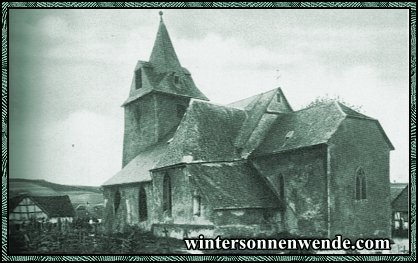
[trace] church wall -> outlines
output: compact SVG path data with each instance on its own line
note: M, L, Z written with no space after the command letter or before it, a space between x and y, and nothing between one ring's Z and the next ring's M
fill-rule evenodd
M241 209L219 209L214 212L214 220L216 227L214 236L229 237L260 237L271 236L281 231L280 224L276 224L281 221L278 210L268 209L246 208Z
M259 171L269 182L279 196L282 196L279 176L282 175L284 184L283 186L284 194L283 192L284 199L282 204L284 207L283 220L277 223L280 229L298 235L317 237L327 237L327 220L328 214L326 168L326 146L315 147L300 149L270 156L260 157L254 160L254 164Z
M125 106L125 122L123 148L123 167L131 160L137 156L139 152L143 151L148 146L157 142L158 138L157 132L156 111L155 105L156 103L155 95L149 94Z
M144 230L150 230L154 218L153 203L153 197L152 184L148 182L146 183L139 183L122 185L108 186L104 188L105 208L104 224L107 232L125 232L131 227L138 227ZM145 188L147 207L147 220L140 220L139 213L139 192L141 187ZM120 201L118 209L115 212L115 199L117 190L120 194Z
M182 106L185 111L188 106L190 99L178 96L168 95L163 94L159 92L156 96L157 111L158 125L158 139L164 138L165 135L170 132L177 128L184 114L178 115L178 105Z
M199 233L205 233L208 235L213 232L212 213L212 209L210 205L204 197L194 185L191 181L186 167L182 167L178 168L172 168L152 173L152 179L154 192L153 207L154 205L156 217L154 222L153 231L156 235L164 236L164 228L168 231L169 236L178 238L182 238L184 233L188 231L188 236L196 235ZM163 189L164 177L167 173L170 177L172 189L172 209L171 216L163 210ZM193 214L193 196L197 195L201 197L201 212L199 216Z
M329 148L330 153L331 181L331 236L338 234L349 237L357 238L378 237L390 237L390 190L389 167L389 149L376 123L372 121L351 118L347 118L343 122L331 140ZM356 171L360 166L364 169L366 180L366 199L362 200L356 200L355 191L356 183L355 179Z

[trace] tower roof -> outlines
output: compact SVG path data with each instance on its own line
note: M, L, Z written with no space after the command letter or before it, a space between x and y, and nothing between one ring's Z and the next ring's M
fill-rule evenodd
M149 61L138 61L135 70L128 99L121 105L124 106L152 92L158 92L172 95L199 99L204 100L209 100L196 86L189 71L181 65L176 54L172 43L165 25L162 19L162 13L160 10L160 22L156 38Z
M152 51L149 62L160 72L175 71L183 71L179 61L176 54L168 32L162 18L162 13L160 10L160 22L155 42Z

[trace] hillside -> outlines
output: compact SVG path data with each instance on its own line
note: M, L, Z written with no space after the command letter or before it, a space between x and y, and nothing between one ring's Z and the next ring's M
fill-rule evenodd
M87 202L90 204L103 204L103 196L102 191L100 187L88 186L83 186L65 185L53 183L43 180L17 179L9 179L9 198L14 196L23 194L36 195L48 196L55 195L68 195L70 198L74 206L81 204L86 204Z

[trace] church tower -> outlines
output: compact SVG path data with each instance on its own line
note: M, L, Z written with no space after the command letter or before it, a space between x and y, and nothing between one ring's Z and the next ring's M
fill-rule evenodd
M122 167L124 166L146 148L163 140L175 131L189 104L190 98L195 98L204 100L208 100L206 96L196 87L189 71L181 66L176 54L165 25L162 18L162 13L160 10L160 22L156 38L149 61L139 61L136 65L128 99L123 104L125 118Z

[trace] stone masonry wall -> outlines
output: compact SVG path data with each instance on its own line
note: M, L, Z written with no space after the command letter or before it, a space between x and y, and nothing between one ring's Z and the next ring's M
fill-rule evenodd
M125 106L125 122L123 148L123 167L130 161L137 156L139 152L143 151L146 147L155 143L158 142L156 114L156 100L153 94L149 94Z
M147 183L120 185L105 187L104 191L105 203L105 216L104 221L105 227L108 232L124 232L130 227L134 226L146 230L150 230L154 218L153 203L152 204L153 197L152 186L150 182ZM145 189L147 206L147 220L140 220L139 213L139 203L144 200L139 200L139 194L141 186ZM117 191L119 191L121 197L118 209L115 212L115 196Z
M283 194L279 193L281 189L279 176L282 175L284 180L283 192L284 200L281 201L284 208L283 216L283 222L276 222L281 225L281 229L299 235L317 237L327 237L327 190L326 169L326 146L320 147L307 148L270 156L257 158L254 162L255 166L268 181L275 190L279 197Z
M375 237L390 237L390 191L389 168L389 149L385 140L375 121L347 118L341 125L339 129L332 139L330 145L331 189L331 236L338 234L348 237L358 238ZM365 173L367 198L364 200L356 200L355 195L355 189L356 183L355 178L357 167L362 167Z

